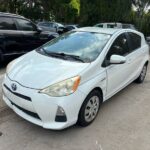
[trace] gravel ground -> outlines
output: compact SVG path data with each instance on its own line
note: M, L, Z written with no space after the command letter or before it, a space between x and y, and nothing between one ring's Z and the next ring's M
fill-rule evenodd
M8 108L0 112L0 150L42 150L40 149L47 150L150 150L150 112L150 72L149 70L146 79L144 83L139 85L134 83L130 85L109 100L104 103L95 121L89 126L85 128L82 128L76 125L62 131L57 131L47 130L32 124L26 121L18 116ZM5 71L0 71L1 72Z

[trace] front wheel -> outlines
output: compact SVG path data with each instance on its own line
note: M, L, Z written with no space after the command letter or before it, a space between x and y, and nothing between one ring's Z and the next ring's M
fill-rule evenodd
M142 70L140 76L134 81L137 83L143 83L146 76L147 70L147 64L145 64Z
M83 126L87 126L93 122L97 115L100 107L102 103L102 96L100 92L96 90L94 91L92 91L87 97L83 103L83 104L80 110L78 118L78 123L79 125L85 127Z

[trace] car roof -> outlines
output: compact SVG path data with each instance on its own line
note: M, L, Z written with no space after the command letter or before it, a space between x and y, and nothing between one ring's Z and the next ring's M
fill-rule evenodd
M134 24L126 23L114 22L106 22L102 23L99 23L95 25L104 24L115 24L128 25L132 25Z
M102 23L99 23L96 25L101 24L122 24L124 23L116 22L100 22Z
M12 17L25 18L23 16L15 14L9 13L0 12L0 16L7 17Z
M110 34L111 35L115 33L116 32L123 30L124 29L118 29L110 28L106 28L92 27L85 27L76 29L74 30L78 31L91 32L99 33Z

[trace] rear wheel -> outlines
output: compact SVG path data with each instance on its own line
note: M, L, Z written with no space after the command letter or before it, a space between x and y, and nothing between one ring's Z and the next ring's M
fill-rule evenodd
M97 90L92 91L89 95L88 95L83 104L80 110L78 119L78 123L79 125L85 127L83 126L87 126L93 122L97 115L100 107L102 103L102 97L101 93Z
M143 83L146 76L147 70L147 64L145 64L142 70L140 76L134 81L137 83Z

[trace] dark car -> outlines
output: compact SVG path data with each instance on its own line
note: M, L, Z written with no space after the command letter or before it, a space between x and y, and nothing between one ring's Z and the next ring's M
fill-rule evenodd
M66 31L69 31L79 28L79 25L66 25L65 27Z
M16 54L23 54L37 48L38 47L44 44L54 38L60 36L56 33L43 31L39 28L31 21L27 19L22 16L14 14L0 12L0 60L4 60L6 56L8 56Z

